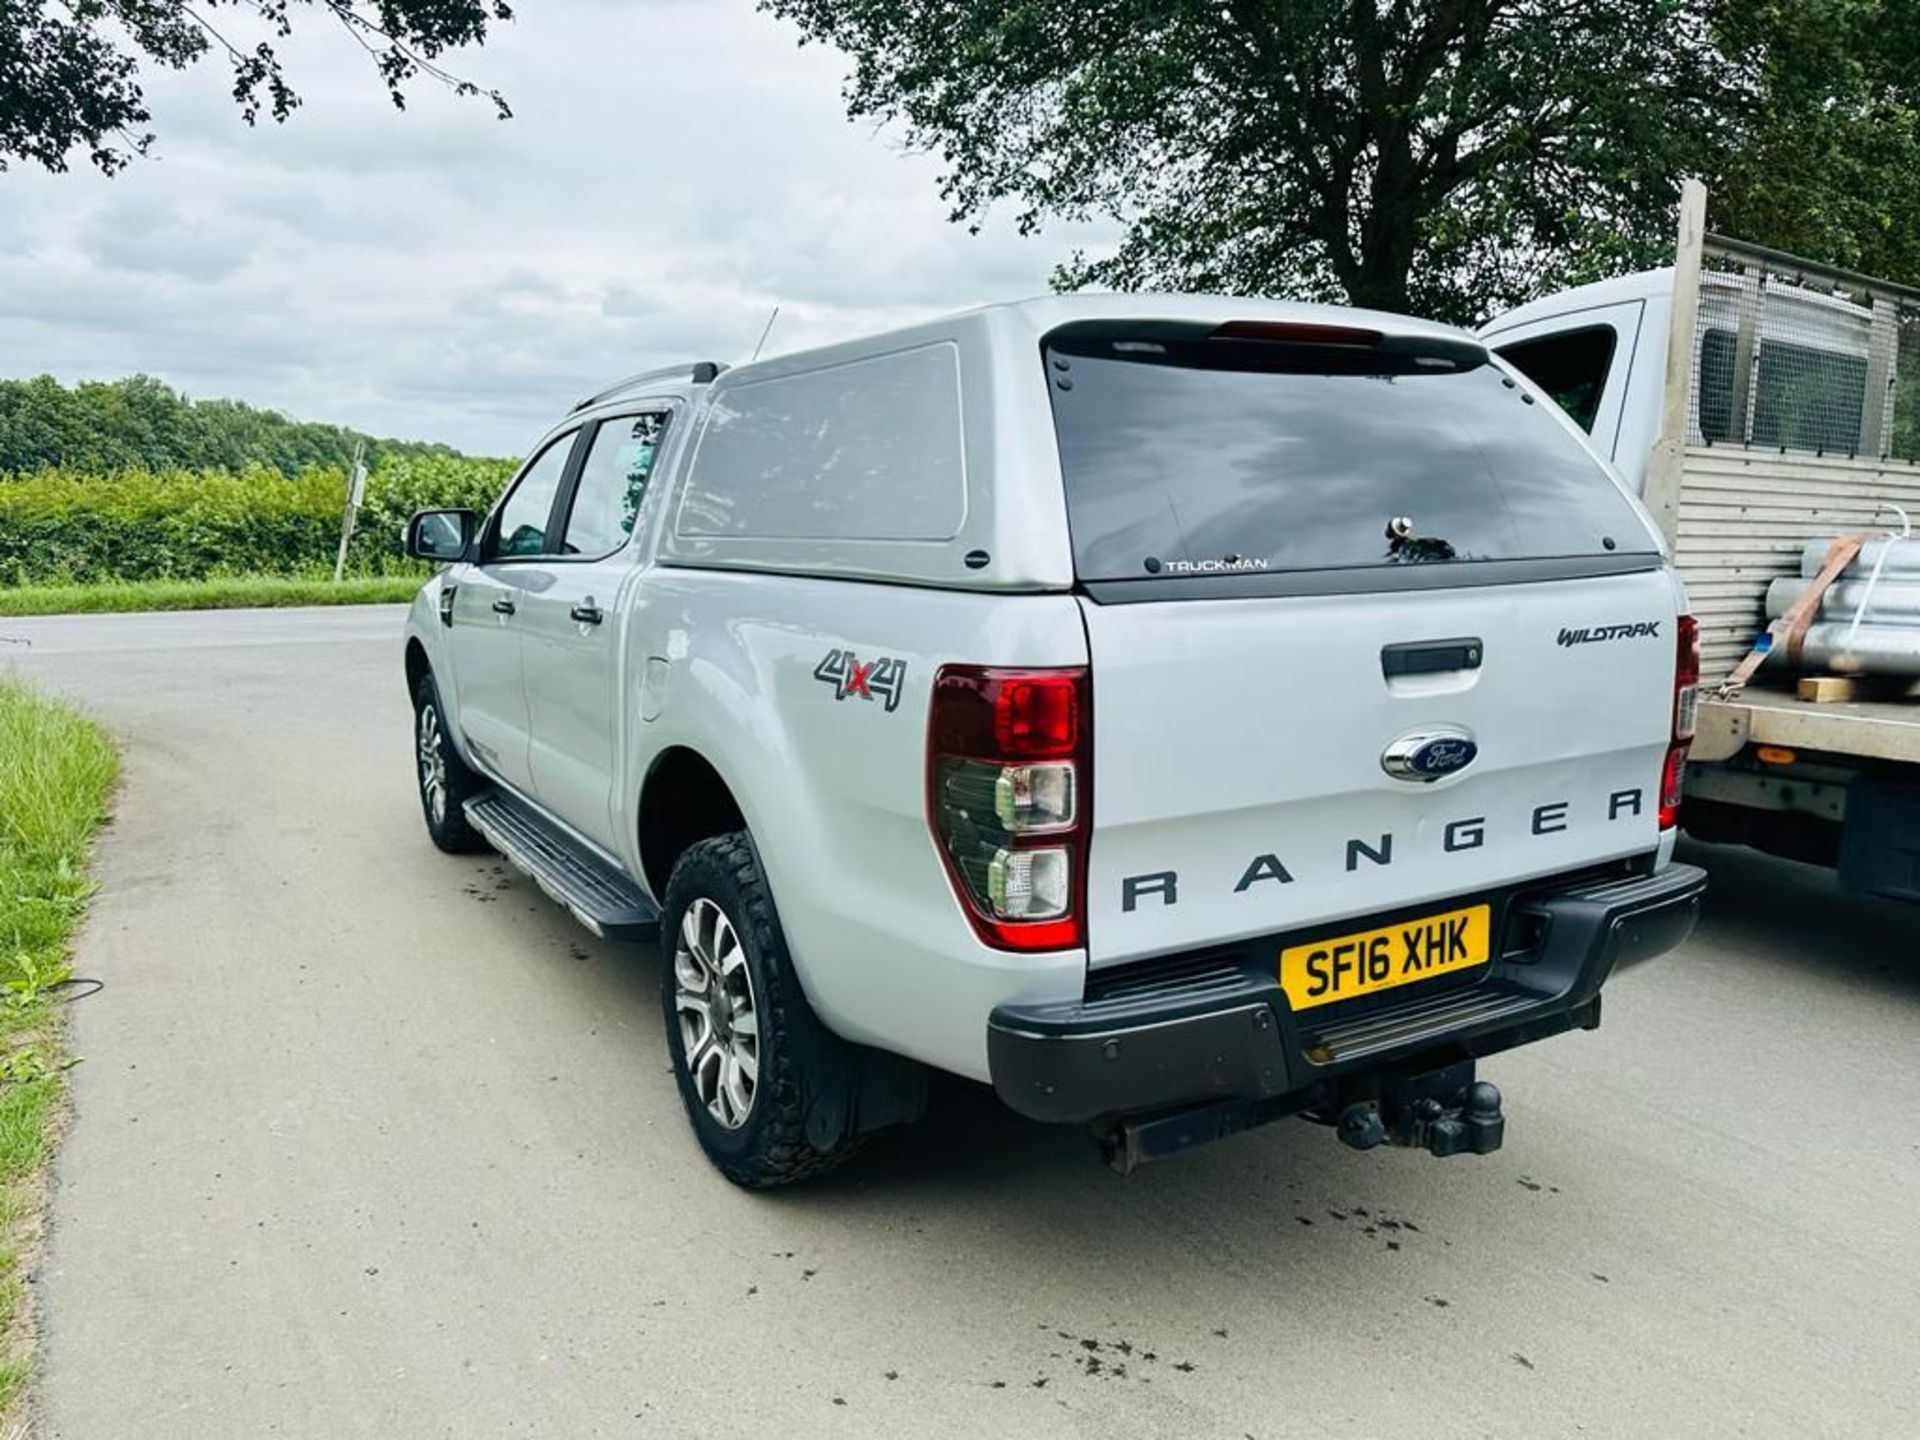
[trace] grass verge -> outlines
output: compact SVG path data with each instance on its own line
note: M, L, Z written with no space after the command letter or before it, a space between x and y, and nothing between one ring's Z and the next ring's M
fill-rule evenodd
M69 944L94 887L86 872L92 837L103 819L117 773L117 751L105 731L82 715L13 679L0 674L0 1433L14 1434L23 1414L35 1332L23 1280L41 1241L47 1174L65 1089L66 1058L58 1010L59 984L69 977Z
M155 581L73 586L30 586L0 589L0 616L384 603L409 601L424 582L424 576L391 576L348 579L335 586L329 579L245 576L191 581Z

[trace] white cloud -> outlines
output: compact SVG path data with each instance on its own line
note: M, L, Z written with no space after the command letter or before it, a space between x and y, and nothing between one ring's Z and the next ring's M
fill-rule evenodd
M484 49L453 57L451 69L507 93L517 118L500 123L487 104L417 85L398 114L349 37L317 28L283 50L304 105L286 126L241 124L217 66L150 78L157 155L111 180L80 169L55 177L22 166L0 176L0 374L98 378L146 370L198 396L229 395L296 415L491 452L516 453L581 393L642 366L685 358L742 359L775 303L783 306L769 354L1044 288L1049 268L1093 233L1063 230L1023 239L1005 222L975 236L947 222L934 161L845 118L839 92L847 62L740 0L579 0L525 7Z

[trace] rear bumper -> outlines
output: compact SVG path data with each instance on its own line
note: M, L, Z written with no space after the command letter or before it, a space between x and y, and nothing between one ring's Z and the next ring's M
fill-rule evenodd
M1501 956L1471 985L1430 994L1420 985L1386 1008L1350 1002L1296 1015L1276 981L1277 948L1266 942L1239 952L1154 962L1077 1002L997 1008L989 1020L989 1065L996 1092L1015 1111L1043 1122L1077 1122L1148 1113L1225 1099L1260 1102L1275 1113L1322 1107L1394 1078L1497 1052L1572 1028L1598 1025L1600 988L1616 965L1661 954L1683 942L1697 921L1707 878L1697 867L1673 864L1658 874L1518 893L1507 907L1505 933L1526 935L1529 945Z

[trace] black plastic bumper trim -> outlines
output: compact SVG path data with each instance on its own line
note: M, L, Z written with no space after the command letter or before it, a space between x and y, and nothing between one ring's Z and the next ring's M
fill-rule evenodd
M1140 1114L1232 1098L1272 1102L1357 1073L1480 1056L1598 1020L1598 992L1616 965L1665 953L1684 941L1699 916L1707 876L1696 867L1674 864L1656 874L1561 884L1514 895L1508 913L1534 919L1538 943L1527 954L1501 956L1470 986L1434 993L1419 986L1399 1004L1294 1014L1277 982L1276 959L1285 937L1271 937L1231 951L1164 959L1089 999L1044 1005L999 1007L989 1019L988 1049L991 1080L1004 1102L1021 1114L1043 1121L1076 1122Z

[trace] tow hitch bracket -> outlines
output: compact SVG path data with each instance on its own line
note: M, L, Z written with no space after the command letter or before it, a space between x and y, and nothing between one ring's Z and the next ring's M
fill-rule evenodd
M1504 1132L1501 1095L1496 1085L1476 1079L1473 1061L1464 1061L1430 1073L1401 1078L1342 1107L1336 1098L1323 1109L1306 1112L1308 1118L1333 1126L1340 1142L1365 1151L1384 1145L1425 1150L1432 1155L1489 1154L1501 1148ZM1261 1125L1287 1112L1243 1100L1226 1100L1151 1116L1129 1118L1094 1133L1109 1167L1124 1175L1149 1162Z
M1336 1137L1349 1147L1365 1150L1384 1144L1424 1150L1439 1158L1466 1153L1485 1155L1498 1151L1505 1135L1501 1093L1493 1083L1475 1080L1470 1063L1406 1081L1376 1098L1354 1102L1341 1111L1336 1122Z

